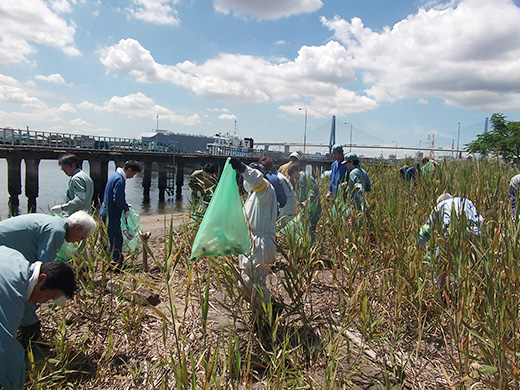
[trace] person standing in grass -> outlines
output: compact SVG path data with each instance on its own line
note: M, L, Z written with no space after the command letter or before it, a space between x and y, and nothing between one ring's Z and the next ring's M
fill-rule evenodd
M471 240L482 235L480 228L483 218L478 212L472 201L466 198L454 197L448 193L444 193L437 198L437 203L428 220L420 229L420 244L422 248L431 238L431 232L434 227L438 227L442 231L444 238L449 238L450 226L454 226L452 218L456 218L464 226L465 226ZM450 272L449 268L453 265L441 259L446 257L447 244L443 248L438 247L435 254L436 260L439 264L439 269L437 272L437 278L436 282L439 289L444 294L447 287L447 278Z
M266 171L265 178L270 182L273 187L275 191L279 209L283 208L287 202L287 196L285 192L282 180L278 177L276 169L274 168L274 164L272 158L268 156L262 156L258 163L264 167Z
M192 203L195 207L201 200L207 204L209 204L214 191L217 184L216 167L211 163L206 163L203 167L203 169L196 170L190 175L189 180L189 186L191 193Z
M129 211L129 206L126 202L125 188L126 180L133 178L141 169L139 165L136 161L132 160L126 162L123 168L119 167L116 170L109 178L105 188L103 202L100 211L100 215L107 227L109 243L109 251L112 257L113 265L119 268L122 267L123 258L122 253L123 238L121 228L121 218L124 214L127 218Z
M62 297L72 298L77 288L74 274L70 266L62 261L46 263L37 262L31 263L25 259L24 255L18 251L5 246L0 246L0 385L6 390L23 390L26 376L25 367L25 355L23 345L15 338L22 319L25 305L29 302L34 304L47 302L52 299L62 301Z
M284 227L294 216L297 204L297 201L295 189L292 183L293 181L290 176L288 177L278 171L277 174L278 177L282 183L283 189L287 197L287 201L285 205L279 209L279 214L277 224L280 229ZM291 164L288 170L288 174L290 175L291 169L299 170L299 164Z
M262 313L264 305L268 307L271 302L271 296L266 286L266 279L270 271L269 266L274 263L276 252L276 241L277 198L273 186L265 179L262 172L244 164L235 158L231 158L230 162L234 170L243 176L245 182L244 186L249 193L244 206L253 238L252 253L239 255L239 265L241 272L241 285L245 294L258 313Z
M96 222L90 215L83 211L79 211L66 218L44 214L34 213L9 218L0 222L0 244L19 251L31 264L37 261L44 263L54 262L57 254L64 242L80 242L93 233L96 227ZM36 304L27 303L21 322L20 333L24 343L30 339L34 340L39 338L41 325L36 312Z
M53 206L51 209L54 213L59 214L63 213L66 215L70 215L77 211L82 210L90 214L94 189L94 184L89 175L80 168L81 164L77 156L73 154L67 154L59 157L59 164L64 173L70 177L65 198L65 203Z
M413 166L408 168L405 173L404 177L406 181L411 182L414 184L419 180L421 175L421 171L420 162L416 161Z
M332 153L335 160L332 164L331 168L330 179L330 183L326 197L329 198L334 198L336 197L341 184L347 181L348 177L348 170L344 159L344 155L343 146L339 144L335 144L332 148Z
M288 170L291 165L295 164L299 165L300 155L298 152L292 152L289 156L289 161L278 168L278 172L282 174L286 177L289 178ZM296 187L297 183L295 182L291 182L292 186Z
M511 209L513 216L513 217L516 222L516 210L517 196L520 192L519 193L520 187L520 174L516 174L510 181L509 190L509 194Z
M315 240L315 233L318 222L321 216L322 208L319 193L319 187L316 181L312 175L306 172L299 172L299 166L293 165L288 170L290 177L298 182L298 200L300 203L302 218L307 218L308 220L310 238L312 244Z
M344 158L346 166L349 172L348 175L348 185L346 195L349 201L358 211L362 211L366 202L364 194L370 192L372 188L371 182L366 171L360 167L357 154L353 153L348 153Z

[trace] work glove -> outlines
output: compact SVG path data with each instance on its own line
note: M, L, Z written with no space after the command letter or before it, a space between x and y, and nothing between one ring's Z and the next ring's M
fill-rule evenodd
M246 165L235 158L231 158L230 161L230 163L233 168L233 169L239 173L243 173L245 171Z
M53 206L50 210L56 214L61 214L63 210L61 206L62 205L57 205Z

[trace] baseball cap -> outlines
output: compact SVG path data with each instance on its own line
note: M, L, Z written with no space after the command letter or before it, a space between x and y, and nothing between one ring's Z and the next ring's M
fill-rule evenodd
M358 160L358 157L356 153L350 152L346 154L344 158L345 161L351 161Z
M343 146L340 144L336 144L332 147L332 151L335 152L342 152L343 150Z

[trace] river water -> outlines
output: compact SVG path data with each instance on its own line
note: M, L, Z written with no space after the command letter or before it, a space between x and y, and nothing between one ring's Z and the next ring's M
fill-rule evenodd
M150 204L143 204L142 172L126 182L126 197L127 203L131 204L139 213L144 215L163 214L174 214L186 212L187 210L186 206L189 199L190 193L188 186L188 176L186 175L184 179L184 184L182 188L182 199L176 202L175 197L169 198L166 194L166 201L161 203L158 201L158 172L152 172L152 186L150 190ZM60 168L56 160L41 160L39 167L39 195L37 199L37 212L44 213L49 213L49 209L53 206L57 204L63 203L66 190L68 184L69 178ZM8 217L8 202L9 196L7 188L7 163L5 159L0 159L0 219L4 219ZM22 193L19 197L21 214L27 213L27 199L25 195L25 165L23 160L21 164L22 188ZM108 169L110 175L115 169L115 164L110 161ZM83 169L89 174L89 165L86 160L83 164Z

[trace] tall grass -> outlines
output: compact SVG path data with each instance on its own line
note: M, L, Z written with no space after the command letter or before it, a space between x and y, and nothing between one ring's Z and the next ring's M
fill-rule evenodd
M109 272L110 258L97 244L107 233L101 228L89 242L90 259L85 268L77 269L82 287L73 304L64 310L47 307L41 309L47 345L34 346L29 355L29 388L180 389L345 389L357 386L363 388L474 388L506 389L519 387L520 231L510 217L507 195L509 181L516 169L493 160L448 162L414 184L401 181L396 166L380 164L366 167L373 185L365 212L347 217L337 211L341 205L325 199L327 183L320 179L323 211L314 243L305 235L290 234L278 239L278 260L267 282L274 299L284 304L282 312L266 306L264 327L259 328L241 290L236 256L188 261L196 227L192 222L175 231L167 217L161 251L146 249L154 265L149 273L143 272L138 261L119 275ZM455 226L448 240L438 230L423 249L418 244L418 230L427 219L439 194L446 192L471 199L485 219L480 239L469 239L463 226ZM434 252L440 246L451 275L448 291L441 295L437 281L440 264ZM161 302L154 306L147 297L158 293Z

